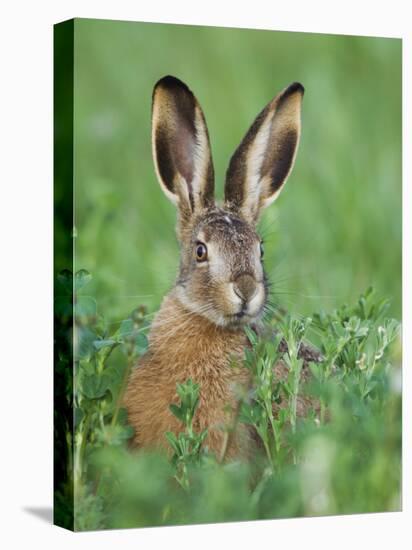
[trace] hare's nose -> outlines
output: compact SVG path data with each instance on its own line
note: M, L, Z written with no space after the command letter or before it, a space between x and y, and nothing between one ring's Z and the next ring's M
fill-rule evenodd
M243 301L248 302L254 297L258 290L255 279L249 275L240 275L235 281L233 287L235 292L237 296L241 298Z

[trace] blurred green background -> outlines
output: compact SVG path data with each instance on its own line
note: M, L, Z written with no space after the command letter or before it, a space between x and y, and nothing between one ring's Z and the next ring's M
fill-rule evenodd
M178 245L174 234L175 209L163 194L156 179L151 158L150 127L151 95L155 81L169 73L188 83L202 105L208 123L215 166L217 194L222 198L224 177L230 157L259 110L285 86L298 79L306 88L303 106L303 133L295 167L279 200L266 211L260 223L265 243L265 263L279 302L293 313L308 314L321 308L329 309L355 299L369 284L392 300L392 316L401 316L401 40L389 39L93 20L75 20L75 88L74 115L75 155L76 269L85 268L95 276L87 290L96 297L100 312L114 322L123 318L140 302L154 310L174 281L178 262Z

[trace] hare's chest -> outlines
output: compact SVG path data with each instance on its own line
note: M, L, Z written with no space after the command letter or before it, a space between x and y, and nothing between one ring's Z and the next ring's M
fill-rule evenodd
M168 447L165 432L172 431L177 434L184 428L170 410L170 404L179 402L176 386L190 379L199 385L199 400L194 419L193 426L196 431L208 430L205 445L218 456L227 445L226 457L245 456L249 445L249 436L246 429L237 423L239 408L239 398L249 383L246 369L230 367L230 363L211 363L170 361L167 365L151 360L149 356L144 358L133 373L125 397L125 403L129 416L129 420L136 430L135 444L145 447L154 446ZM230 445L226 444L228 433L232 433ZM232 430L236 424L236 431Z
M218 430L223 430L231 429L236 419L241 397L244 393L247 387L249 382L246 370L235 369L229 366L217 371L207 371L200 374L194 381L198 383L200 387L200 396L199 403L195 419L195 424L199 429Z

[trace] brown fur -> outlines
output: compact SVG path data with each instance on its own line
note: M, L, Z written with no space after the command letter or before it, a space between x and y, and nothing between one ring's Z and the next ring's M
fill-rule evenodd
M261 243L255 227L260 211L276 199L293 166L300 134L300 108L304 87L295 83L276 96L256 119L232 158L225 185L225 203L222 208L214 203L213 166L205 118L198 102L187 86L176 78L168 76L158 81L153 94L152 125L152 142L156 172L162 189L178 208L177 234L181 245L180 268L175 287L165 298L151 328L148 350L131 375L124 399L131 425L135 428L134 444L139 447L168 447L165 431L179 432L183 428L169 410L169 404L177 402L176 384L191 379L200 385L200 401L193 424L196 430L208 429L206 445L219 456L226 445L225 456L229 458L247 458L253 448L251 433L244 425L237 423L227 445L225 428L232 426L237 405L238 387L249 385L247 369L232 366L232 359L241 361L247 343L243 326L260 321L267 297L267 284L261 257ZM206 259L200 261L196 254L199 243L207 250ZM278 365L278 376L282 375L282 367Z
M249 383L247 369L231 367L231 357L240 360L243 356L243 349L247 343L243 331L217 326L203 317L185 310L174 296L173 290L164 300L160 310L153 324L149 340L150 349L132 373L125 397L125 405L128 411L129 421L136 429L134 444L140 447L152 447L157 446L169 448L164 433L169 430L179 432L183 428L169 410L169 404L177 402L176 385L190 378L195 382L200 384L200 400L194 422L194 428L199 431L208 428L208 434L205 444L218 455L223 448L224 434L224 427L231 426L233 420L232 413L225 412L228 404L235 411L237 386ZM246 457L249 451L250 435L246 427L240 427L232 439L226 454L227 458Z

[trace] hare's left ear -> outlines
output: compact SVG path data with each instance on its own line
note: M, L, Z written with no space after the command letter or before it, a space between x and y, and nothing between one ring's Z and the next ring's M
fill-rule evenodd
M247 220L253 222L257 221L261 209L272 203L278 196L293 166L297 150L300 134L301 105L304 89L300 83L293 83L272 100L257 117L238 148L232 156L226 177L225 192L225 203L227 207L236 210Z
M195 212L211 205L214 201L214 174L207 127L203 113L194 95L183 82L173 76L166 76L156 83L153 94L152 117L152 144L155 167L160 184L168 198L178 206L181 221L188 220Z

